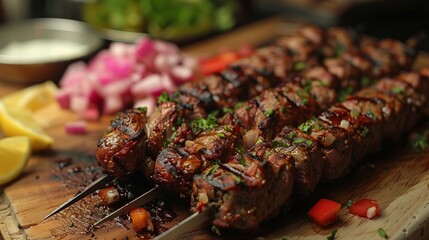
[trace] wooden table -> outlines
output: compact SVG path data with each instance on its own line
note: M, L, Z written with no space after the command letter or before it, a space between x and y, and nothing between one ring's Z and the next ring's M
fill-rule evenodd
M332 229L338 229L337 239L381 239L377 234L377 229L382 227L392 239L429 239L429 194L427 194L429 186L429 152L415 153L402 147L383 150L380 154L368 158L368 163L363 165L339 183L320 187L315 196L324 196L343 203L350 199L356 199L368 196L378 200L382 209L382 215L374 220L367 220L349 215L345 209L341 210L341 221L327 229L318 228L305 217L305 209L293 211L291 216L263 224L260 230L252 233L224 232L219 236L212 233L205 224L182 238L185 239L228 239L247 238L252 239L260 237L264 239L325 239ZM58 179L57 174L91 167L94 162L94 156L97 140L102 136L112 117L104 117L98 121L89 123L89 133L85 135L67 135L64 131L64 121L69 121L76 118L75 114L59 109L57 105L48 106L36 114L37 119L44 121L47 131L56 139L52 151L33 154L25 171L18 179L0 190L0 230L4 239L49 239L53 236L69 239L122 239L126 236L132 239L136 237L132 231L114 222L94 232L94 235L81 235L66 230L77 226L67 220L74 218L69 211L65 211L49 220L42 221L43 217L67 199L75 194L82 186L74 186L73 180L65 178ZM282 33L293 32L298 24L286 23L277 18L262 21L224 35L213 38L184 49L188 54L204 54L215 51L221 47L236 47L243 43L249 43L257 46ZM429 55L420 54L415 67L429 64ZM176 223L186 216L186 209L179 209L177 218L170 224ZM14 90L1 85L0 90L2 94ZM61 166L62 161L72 159L70 166ZM97 212L92 212L90 217L94 220L100 217ZM83 181L91 182L87 175L82 174ZM74 207L82 207L87 203L83 202ZM95 200L90 197L89 202Z

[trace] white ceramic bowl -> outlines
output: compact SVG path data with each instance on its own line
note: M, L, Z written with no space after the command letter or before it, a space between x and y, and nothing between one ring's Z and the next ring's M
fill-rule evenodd
M69 63L89 57L101 48L103 44L103 39L90 27L85 23L73 20L63 19L42 18L38 19L30 19L20 22L8 24L0 27L0 80L17 83L31 84L48 80L58 80L64 72Z

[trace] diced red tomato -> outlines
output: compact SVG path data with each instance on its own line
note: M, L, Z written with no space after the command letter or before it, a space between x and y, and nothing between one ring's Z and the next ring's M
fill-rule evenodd
M352 214L363 217L371 219L378 216L380 213L380 208L378 202L374 200L366 198L360 200L355 202L350 206L349 211Z
M136 232L141 230L147 228L150 230L153 230L153 225L150 218L150 213L146 210L143 208L135 208L137 209L133 209L130 213L131 221L132 219L133 228Z
M253 51L251 47L246 45L241 49L237 51L227 50L222 51L220 52L216 55L210 58L201 59L200 62L200 70L202 75L205 76L224 70L228 65L238 60L242 57L250 55Z
M307 213L310 218L314 221L321 226L327 226L335 222L338 218L339 213L341 206L341 204L331 200L327 199L320 199Z
M227 65L223 62L216 58L212 58L214 59L208 59L203 61L200 65L200 70L202 75L205 76L218 72L219 72L226 68Z

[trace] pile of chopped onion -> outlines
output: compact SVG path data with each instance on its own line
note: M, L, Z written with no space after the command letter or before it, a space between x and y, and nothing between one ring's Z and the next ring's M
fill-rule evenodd
M59 83L60 89L56 97L60 105L77 113L85 120L95 120L102 114L112 114L128 107L147 107L149 115L156 106L156 97L165 91L170 92L176 90L179 84L193 80L195 76L194 71L197 61L193 58L183 55L175 45L168 42L153 40L145 36L134 44L112 43L109 48L101 51L87 64L83 62L78 62L69 66Z

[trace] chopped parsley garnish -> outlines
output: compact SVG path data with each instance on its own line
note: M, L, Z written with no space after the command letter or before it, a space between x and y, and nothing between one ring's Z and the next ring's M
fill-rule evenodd
M236 151L237 152L241 154L244 153L244 148L241 146L240 146L235 149Z
M138 107L137 109L142 112L145 113L147 113L147 107Z
M204 130L211 129L215 128L217 125L217 121L216 116L218 112L219 111L215 111L211 113L210 113L206 119L201 118L196 120L192 121L190 127L191 125L192 132L195 134L197 134Z
M298 126L298 129L303 132L307 134L311 131L311 126L309 121L307 121Z
M282 147L288 147L288 144L278 141L273 140L271 143L271 144L273 148Z
M337 232L337 229L335 229L331 231L331 233L327 238L327 240L334 240Z
M263 143L263 139L262 138L258 138L256 142L256 144Z
M240 159L240 164L245 167L247 166L247 164L243 156L241 156Z
M367 116L372 119L375 120L377 119L376 115L374 114L375 113L370 110L369 110L365 113L366 115Z
M353 203L353 201L352 200L348 200L346 204L346 207L349 209Z
M243 183L243 181L241 177L234 174L231 175L237 183Z
M219 230L216 226L212 225L211 230L212 232L220 236L221 234Z
M285 113L287 109L286 106L282 106L280 110L281 113Z
M309 102L309 98L308 93L303 90L298 90L297 93L298 97L299 95L300 100L304 105L308 103Z
M341 103L342 102L347 99L346 98L352 94L354 90L353 89L352 87L348 87L344 89L341 89L339 92L338 99Z
M269 109L269 110L264 111L264 115L267 117L271 117L274 116L274 112L275 113L273 109Z
M410 144L412 149L417 152L419 152L428 148L429 147L428 138L429 130L427 130L422 133L414 135L410 140Z
M175 130L174 126L172 130L174 131L170 137L170 138L167 139L164 143L164 147L166 147L170 144L173 139L175 139L175 138L177 134L176 129Z
M231 132L232 132L232 130L230 126L231 125L225 125L224 129L226 130L224 131Z
M401 94L405 92L404 88L402 87L396 87L392 89L392 93L397 94Z
M388 239L388 236L383 228L379 228L377 231L378 235L383 238L386 239Z
M158 98L157 101L158 103L162 103L170 101L170 99L167 93L167 92L164 91Z
M304 90L306 93L310 93L311 88L312 86L312 82L310 80L306 80L308 81L305 81L304 86Z
M294 132L292 132L288 134L287 138L290 140L296 137L298 135Z
M222 109L223 113L233 113L234 112L233 109L227 107L223 107Z
M222 133L218 133L218 136L221 138L225 138L226 137L225 133L221 132Z
M308 65L304 62L299 62L294 65L294 69L297 71L301 71L305 69L307 66Z
M220 165L216 164L214 165L213 165L211 169L209 171L206 176L212 175L219 167L219 166Z
M182 125L183 121L183 117L181 116L179 116L174 123L175 126L179 126Z
M362 130L361 135L362 137L366 137L368 135L369 131L370 130L366 127Z
M243 102L237 102L234 107L234 109L236 109L240 108L243 104Z
M367 76L363 76L361 79L361 87L366 87L374 83L375 81L376 80L372 79Z
M270 152L266 150L265 153L265 155L263 156L267 157L271 155L271 153Z
M344 48L342 47L338 44L335 48L335 56L337 57L341 56L344 52Z
M299 137L300 138L296 138L293 142L293 144L297 144L304 143L309 146L313 143L311 140L306 139Z

